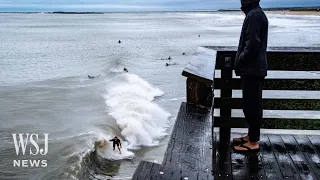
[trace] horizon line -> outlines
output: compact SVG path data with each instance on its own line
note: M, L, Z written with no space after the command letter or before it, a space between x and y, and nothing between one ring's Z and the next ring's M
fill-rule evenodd
M122 10L98 11L70 11L66 10L62 11L63 10L59 10L51 11L53 10L48 11L44 10L45 11L37 10L10 10L2 11L0 8L0 13L119 13L138 12L202 12L206 11L206 12L225 11L241 11L240 8L225 8L221 9L208 9L180 10L130 10L126 11ZM290 6L292 7L287 6L285 7L267 7L263 8L262 6L262 9L281 9L285 10L305 8L315 9L319 9L320 7L320 6Z

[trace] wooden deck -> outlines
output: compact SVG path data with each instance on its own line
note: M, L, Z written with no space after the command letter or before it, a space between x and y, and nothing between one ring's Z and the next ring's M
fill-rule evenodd
M254 153L245 155L232 152L230 145L220 144L218 134L212 135L212 120L210 112L201 112L195 107L182 103L162 164L157 164L143 161L139 165L132 179L137 180L178 180L182 179L197 180L226 179L234 180L255 179L303 180L308 179L316 180L320 179L320 136L288 135L282 135L262 134L260 143L261 147L260 153ZM232 133L231 138L238 137L244 134Z
M162 165L146 162L141 162L132 179L135 180L155 180L160 179L164 180L171 179L183 179L186 177L191 180L212 180L213 178L211 173L212 167L212 117L209 111L200 110L196 107L191 105L187 105L187 103L182 103L180 109L176 122L171 135L163 161Z
M235 180L250 179L271 179L288 180L286 179L295 180L316 180L320 179L320 159L319 152L320 136L290 135L261 134L260 151L261 152L257 153L245 154L233 153L229 145L219 145L219 139L215 139L218 145L215 150L217 155L216 162L217 160L217 165L215 168L217 174L215 174L216 179L231 179ZM233 133L232 138L241 136L242 134Z

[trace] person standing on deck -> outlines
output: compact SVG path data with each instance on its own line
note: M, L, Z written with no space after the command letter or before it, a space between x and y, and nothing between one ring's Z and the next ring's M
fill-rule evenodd
M234 148L235 152L259 151L260 129L263 114L262 99L262 90L264 78L267 76L267 57L266 53L268 36L268 20L265 14L259 4L260 0L241 0L241 10L245 13L246 17L244 21L234 65L236 75L241 77L242 85L243 113L249 126L248 135L240 138L233 139Z

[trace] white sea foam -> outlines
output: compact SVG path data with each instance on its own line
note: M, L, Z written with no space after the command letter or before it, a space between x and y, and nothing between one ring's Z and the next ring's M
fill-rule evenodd
M161 90L153 87L146 81L136 75L128 73L124 73L114 78L113 82L107 88L107 94L104 96L109 110L109 115L113 117L121 130L121 135L124 137L127 144L123 147L130 149L137 148L140 146L153 146L158 145L159 139L165 135L168 122L169 114L154 102L153 103L154 98L163 94Z

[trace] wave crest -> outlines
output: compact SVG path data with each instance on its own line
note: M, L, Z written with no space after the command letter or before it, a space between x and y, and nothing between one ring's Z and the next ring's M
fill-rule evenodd
M128 148L132 149L141 146L154 146L159 144L159 139L167 134L166 131L168 120L170 114L163 110L160 106L153 102L155 97L163 95L162 91L153 87L149 83L138 76L130 73L126 73L115 77L114 81L108 86L107 93L105 96L106 104L109 109L109 115L113 117L121 130L121 135L124 137L128 144Z

